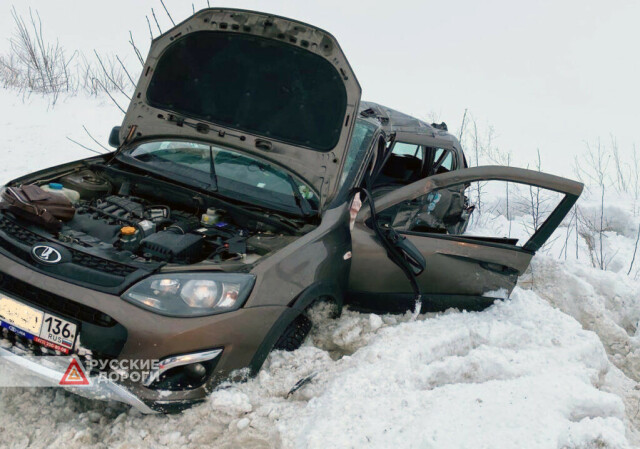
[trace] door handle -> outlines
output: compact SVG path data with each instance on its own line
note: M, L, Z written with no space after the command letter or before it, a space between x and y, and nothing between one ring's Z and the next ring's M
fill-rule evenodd
M483 268L489 271L504 275L517 275L518 271L514 268L499 264L492 263L486 262L481 262L480 265Z

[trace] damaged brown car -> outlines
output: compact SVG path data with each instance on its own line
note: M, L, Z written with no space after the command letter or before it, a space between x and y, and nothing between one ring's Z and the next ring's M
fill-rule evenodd
M118 149L112 153L59 166L18 178L5 187L0 215L0 321L5 342L0 352L37 375L57 383L60 374L38 363L38 354L73 354L81 360L159 360L157 366L140 381L98 382L77 391L81 395L125 402L144 412L176 411L204 399L220 382L248 372L255 375L272 349L293 350L300 346L312 326L305 312L317 302L331 302L339 313L344 304L372 310L408 310L420 303L422 312L456 307L479 310L496 300L490 293L502 289L510 292L536 252L558 226L582 191L582 184L554 176L511 167L468 167L459 143L442 125L430 124L377 104L360 101L361 88L335 37L311 25L263 13L215 8L201 11L154 40L122 126L114 128L109 142ZM528 185L559 193L563 198L525 243L512 238L470 236L467 228L475 207L467 193L470 183L493 180ZM359 210L354 204L354 194L364 203ZM53 197L63 208L48 208Z

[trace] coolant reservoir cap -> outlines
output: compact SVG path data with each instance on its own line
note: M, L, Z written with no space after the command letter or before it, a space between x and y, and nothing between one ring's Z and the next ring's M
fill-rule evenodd
M126 226L121 228L121 234L127 236L134 235L136 231L136 228L131 226Z
M48 185L50 189L58 190L62 190L63 189L63 185L59 183L49 183Z

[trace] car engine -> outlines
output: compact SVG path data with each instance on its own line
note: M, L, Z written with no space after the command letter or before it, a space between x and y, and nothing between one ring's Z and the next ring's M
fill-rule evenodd
M76 205L76 213L73 219L65 224L57 237L61 242L74 243L86 247L112 247L122 252L129 252L134 256L139 258L186 264L209 258L221 260L246 254L247 250L246 240L250 235L249 231L223 220L224 212L216 209L209 209L200 218L193 214L177 210L173 210L168 206L151 204L142 198L131 196L108 195L104 197L87 201L81 199Z
M63 223L61 230L53 237L61 243L71 246L75 245L86 248L91 254L101 254L107 258L140 262L163 262L177 264L190 264L207 260L214 263L237 261L251 263L267 253L292 241L293 237L279 234L268 227L258 225L254 222L243 220L221 208L204 207L201 211L175 205L159 204L157 197L163 198L160 193L155 199L141 194L125 182L109 179L88 170L56 179L54 183L38 183L44 190L58 189L61 194L70 195L75 211L73 219Z

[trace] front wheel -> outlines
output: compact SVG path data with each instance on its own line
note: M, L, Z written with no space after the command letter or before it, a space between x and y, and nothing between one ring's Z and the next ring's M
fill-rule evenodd
M289 351L294 351L300 347L309 333L312 327L312 322L306 315L302 314L293 320L285 330L275 345L274 349Z

